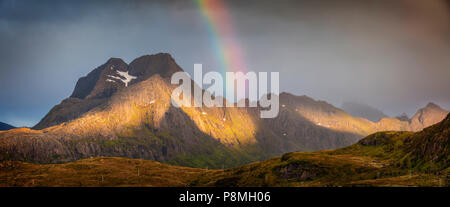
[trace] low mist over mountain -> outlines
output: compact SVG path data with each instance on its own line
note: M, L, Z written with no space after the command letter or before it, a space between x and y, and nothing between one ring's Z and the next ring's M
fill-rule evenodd
M1 131L12 129L17 127L15 127L10 125L2 122L0 122L0 131Z
M406 113L403 113L395 117L401 121L405 121L409 122L410 120L410 119Z
M280 111L278 117L271 119L260 119L260 108L174 107L171 103L171 92L177 86L169 84L172 73L182 70L169 54L162 53L154 55L146 55L133 60L129 65L120 59L112 58L85 76L79 79L71 96L52 108L48 114L32 129L21 128L0 133L0 160L24 160L40 163L67 162L89 157L102 156L115 156L146 159L187 166L217 168L234 166L275 156L294 151L311 151L337 148L351 145L367 135L378 131L395 130L407 131L412 129L409 122L401 121L395 118L384 118L375 123L361 117L354 117L324 101L317 101L306 96L297 96L287 93L279 93ZM439 116L434 115L435 111L424 110L420 120L424 120L415 129L438 122Z
M351 102L344 102L341 107L345 111L353 116L365 118L373 122L377 122L383 118L388 116L386 115L381 111L377 109L366 104Z

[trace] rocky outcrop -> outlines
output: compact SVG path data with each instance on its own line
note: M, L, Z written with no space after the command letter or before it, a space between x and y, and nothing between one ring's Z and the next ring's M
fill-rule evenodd
M130 63L129 68L130 74L138 77L131 83L136 83L147 79L156 74L160 75L163 78L171 78L172 74L176 72L183 71L178 65L170 54L164 53L160 53L153 55L145 55L138 58L134 60Z

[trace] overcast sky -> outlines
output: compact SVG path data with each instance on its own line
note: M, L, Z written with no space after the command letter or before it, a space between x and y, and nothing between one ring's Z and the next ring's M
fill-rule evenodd
M389 115L395 115L405 112L411 115L419 108L432 101L450 110L450 7L448 1L434 0L393 0L321 1L317 0L303 1L282 1L243 0L226 2L235 34L243 53L243 58L251 71L280 71L280 89L297 95L306 95L340 106L342 102L349 101L366 103L379 109ZM128 63L135 58L143 55L164 52L170 53L184 70L192 72L194 63L203 63L206 71L217 70L218 64L209 37L208 29L202 16L194 1L187 0L179 1L40 1L0 0L0 121L19 126L33 126L54 106L70 95L79 77L83 76L112 57L122 58Z

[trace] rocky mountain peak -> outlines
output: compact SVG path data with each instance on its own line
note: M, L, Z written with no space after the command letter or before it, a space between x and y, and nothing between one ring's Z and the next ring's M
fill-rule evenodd
M108 77L117 73L116 71L128 71L128 66L122 59L118 58L110 58L106 63L98 67L89 73L85 76L79 79L71 96L69 97L73 98L86 99L107 97L111 95L118 89L119 89L121 85L115 84L112 85L107 83Z
M86 75L78 80L72 95L53 108L34 128L41 129L74 119L94 108L104 103L117 92L134 84L144 81L157 74L164 79L170 78L172 74L179 71L183 71L177 64L170 54L166 53L159 53L152 55L145 55L135 59L129 65L119 58L110 58L107 62L96 68Z
M107 64L118 65L122 64L126 64L125 61L124 61L120 58L111 57L106 63Z
M411 127L413 131L419 131L426 127L427 127L442 120L446 117L449 112L448 110L443 109L438 105L431 102L430 102L423 108L419 109L415 115L411 118Z
M159 53L152 55L145 55L135 59L131 62L129 66L129 70L130 74L138 78L131 82L134 83L147 79L155 74L159 74L163 78L170 78L173 73L183 71L178 65L169 53Z
M170 54L166 53L160 53L152 55L145 55L135 59L129 65L119 58L111 58L105 63L92 71L86 76L79 79L76 85L73 94L69 97L73 98L86 99L91 99L106 98L110 96L120 89L147 79L156 74L158 74L163 78L170 78L172 74L179 71L183 71L176 63Z
M442 111L442 108L438 105L432 102L429 102L426 106L425 108L434 109L441 109Z

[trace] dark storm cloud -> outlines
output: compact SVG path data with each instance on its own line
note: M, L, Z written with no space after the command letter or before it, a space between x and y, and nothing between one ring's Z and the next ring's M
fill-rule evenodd
M304 94L328 101L339 106L342 101L354 101L367 103L393 115L403 112L412 113L430 100L450 109L450 93L448 93L450 72L450 30L449 1L396 0L336 1L313 0L307 1L287 0L279 1L257 0L239 1L226 1L231 15L237 38L243 50L249 70L260 71L280 71L281 89L297 94ZM212 51L206 26L194 1L187 0L179 1L66 1L46 0L34 1L0 0L0 120L17 125L32 125L45 115L51 107L70 95L78 78L84 75L111 57L121 57L127 62L141 55L168 51L184 69L191 73L194 63L203 63L206 70L214 70L219 67Z
M298 94L305 94L331 102L336 105L347 100L367 103L382 109L389 114L394 115L404 111L412 115L418 107L424 106L428 101L433 101L447 108L450 107L450 93L448 93L450 72L450 20L448 2L440 1L401 0L395 1L344 1L298 1L272 5L267 2L250 7L254 2L239 3L244 6L237 8L234 16L241 26L239 32L246 36L247 57L254 68L265 70L274 69L280 71L281 78L285 73L281 88ZM254 51L264 51L263 55Z

